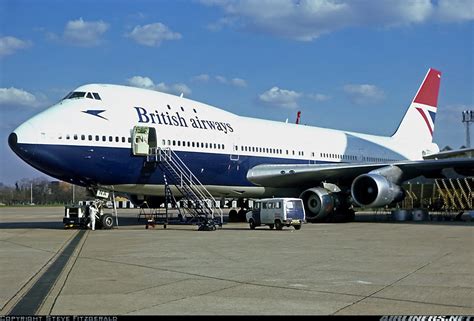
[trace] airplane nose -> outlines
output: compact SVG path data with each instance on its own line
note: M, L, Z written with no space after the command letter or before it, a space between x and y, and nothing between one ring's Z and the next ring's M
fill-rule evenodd
M14 130L8 137L8 144L13 152L29 164L35 153L35 149L36 149L34 144L27 144L31 141L35 134L34 128L30 123L26 122Z
M16 153L17 153L18 147L17 145L18 141L18 137L16 133L12 132L9 136L8 139L8 143L11 149Z

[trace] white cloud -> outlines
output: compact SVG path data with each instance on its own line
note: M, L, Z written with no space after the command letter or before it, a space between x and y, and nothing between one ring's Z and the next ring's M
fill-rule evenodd
M45 100L45 97L41 95L36 96L22 89L19 89L12 87L8 88L0 88L0 106L6 108L19 106L24 107L37 107L43 104Z
M108 31L109 25L101 20L99 21L84 21L82 17L77 20L72 20L67 22L63 35L63 38L69 43L73 45L87 47L95 46L101 43L101 38L102 34Z
M291 90L281 89L276 86L272 88L259 95L259 100L269 105L286 108L295 109L299 107L297 101L302 95L302 94Z
M307 97L315 101L320 102L329 100L331 98L330 96L319 93L314 93L316 94L308 94Z
M361 105L362 104L368 104L377 102L381 100L385 97L384 92L375 85L365 84L348 84L343 87L344 90L348 95L353 103Z
M154 87L154 83L150 78L146 77L139 76L135 76L131 78L130 78L127 80L130 85L136 87L144 88L149 89L153 89Z
M438 9L437 13L438 17L441 21L452 22L461 22L465 21L474 20L474 4L472 0L439 0Z
M235 78L231 79L230 83L235 86L240 87L246 87L247 85L246 81L244 79L238 78Z
M219 75L218 75L214 77L216 78L215 79L219 82L223 84L227 84L227 78Z
M460 22L474 19L472 0L406 0L362 1L340 0L261 0L257 1L249 0L201 0L202 4L221 8L225 16L207 27L212 30L219 30L223 28L236 26L246 29L301 41L311 41L324 34L350 27L365 26L378 28L383 27L406 26L406 25L424 23L429 21L448 22L456 21Z
M142 45L154 47L158 47L163 41L168 40L178 40L182 38L182 35L179 33L171 31L167 26L163 24L158 22L158 23L149 24L142 26L139 25L134 27L134 29L129 33L125 35L131 38L138 43Z
M208 82L210 80L210 76L207 74L201 74L199 75L198 75L192 78L192 81L201 82Z
M32 45L31 41L25 41L14 37L8 36L4 37L0 37L0 58L15 53L15 51L28 48Z
M129 85L142 88L159 91L179 95L182 93L187 96L191 94L191 89L187 85L183 83L167 84L163 82L156 84L149 77L135 76L127 79Z
M230 80L223 76L219 75L218 75L214 77L219 83L236 86L237 87L245 87L247 86L247 82L244 79L240 78L234 78L230 79Z

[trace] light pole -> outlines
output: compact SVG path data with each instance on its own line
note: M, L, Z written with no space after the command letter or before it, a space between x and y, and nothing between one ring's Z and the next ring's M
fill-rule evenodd
M474 111L472 110L468 111L468 110L462 112L463 118L462 122L466 124L466 148L470 148L470 123L474 122Z
M72 204L75 204L75 186L76 185L72 184Z

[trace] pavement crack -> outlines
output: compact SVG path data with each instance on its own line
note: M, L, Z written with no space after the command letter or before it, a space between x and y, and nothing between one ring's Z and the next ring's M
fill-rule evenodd
M448 252L428 262L414 270L402 277L396 280L389 284L384 286L378 290L377 290L372 293L341 308L332 313L332 315L334 315L341 311L354 305L359 303L368 298L375 297L376 294L379 293L384 290L409 277L419 271L430 265L435 262L451 254L451 252ZM395 301L403 301L405 300L392 299ZM425 303L428 304L430 303Z

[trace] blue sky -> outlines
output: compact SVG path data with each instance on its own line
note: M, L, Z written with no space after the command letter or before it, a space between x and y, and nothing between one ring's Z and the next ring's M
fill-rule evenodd
M235 0L170 1L68 1L0 0L0 123L1 155L0 182L11 185L20 178L43 176L13 155L7 145L7 135L30 116L53 104L74 88L85 83L109 83L139 86L186 96L241 115L283 121L294 121L297 111L302 110L302 122L306 124L389 136L394 131L430 66L443 72L434 140L442 149L446 144L456 148L464 144L464 130L461 124L461 110L474 109L473 55L474 37L474 2L469 0L388 0L384 1L280 0L239 1Z

